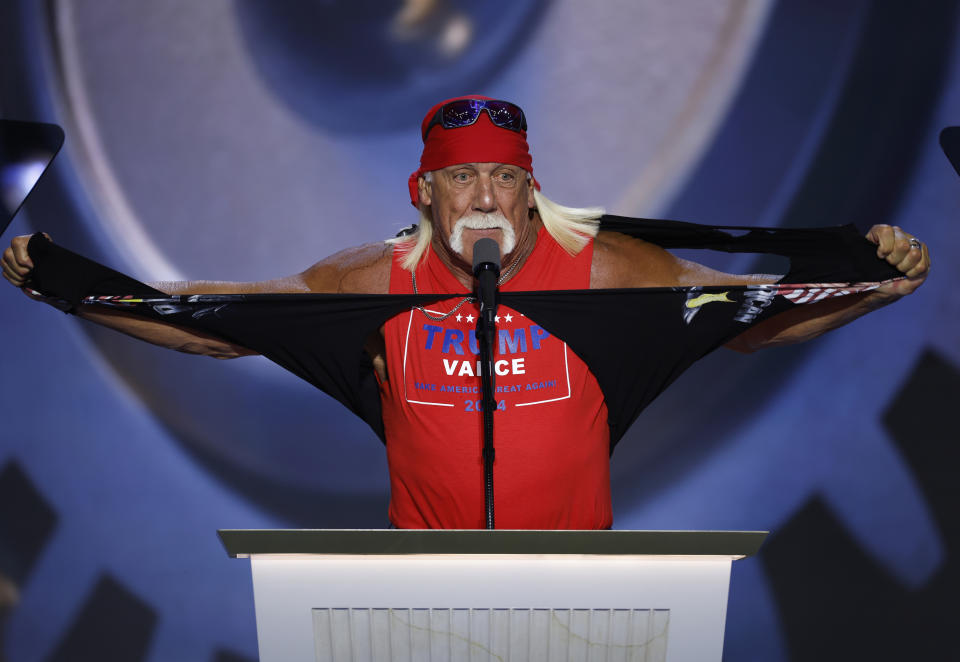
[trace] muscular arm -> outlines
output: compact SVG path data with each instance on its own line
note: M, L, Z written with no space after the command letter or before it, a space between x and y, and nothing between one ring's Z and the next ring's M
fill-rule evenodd
M219 359L227 359L257 354L247 348L231 343L212 335L205 334L200 331L157 321L121 311L108 309L80 310L76 314L83 319L117 331L140 340L166 348L186 353L208 356Z
M306 293L361 292L376 293L387 292L389 285L390 252L388 247L378 243L342 251L293 276L273 280L247 283L218 281L180 281L151 283L152 287L168 294ZM251 350L199 331L142 317L122 311L107 309L80 308L77 316L152 344L183 352L204 355L222 359L254 354ZM33 265L26 250L29 235L15 238L2 255L3 276L12 284L18 287L28 286Z
M726 345L732 349L743 352L751 352L762 348L800 342L814 338L826 332L844 325L865 314L894 302L916 290L925 281L930 269L929 253L926 246L912 247L910 241L915 238L895 226L877 225L871 228L866 238L877 245L877 257L896 267L906 278L882 286L868 293L850 295L796 307L756 325Z
M910 247L910 235L895 227L874 225L866 237L877 245L877 256L898 268L908 279L888 284L869 293L850 295L796 307L752 327L725 345L740 352L751 352L762 348L795 343L811 339L892 302L913 291L923 283L929 270L929 255L926 247L914 248ZM723 273L677 257L652 244L616 233L600 233L596 239L591 274L591 288L686 286L695 285L739 285L773 283L780 279L778 275L736 275Z
M802 342L816 337L826 332L844 325L890 302L875 298L874 293L848 295L811 304L805 304L783 312L752 327L729 342L724 346L745 353L750 353L759 349Z
M304 271L289 277L257 282L203 281L171 281L150 283L150 286L169 294L245 294L274 293L385 293L389 290L390 246L378 242L344 250L320 261Z

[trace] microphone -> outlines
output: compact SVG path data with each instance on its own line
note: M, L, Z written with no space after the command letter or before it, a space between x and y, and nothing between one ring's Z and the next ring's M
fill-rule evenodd
M481 238L474 243L473 250L473 272L478 281L477 294L480 304L480 315L486 324L486 328L492 331L496 314L497 304L496 298L497 284L500 274L500 252L498 244L491 238Z
M495 459L494 438L495 380L493 352L496 330L497 289L500 272L500 252L498 244L492 239L486 237L475 241L473 248L473 273L477 280L477 298L480 303L480 307L476 330L479 351L482 404L483 445L482 454L484 470L484 496L486 529L495 529L493 471Z

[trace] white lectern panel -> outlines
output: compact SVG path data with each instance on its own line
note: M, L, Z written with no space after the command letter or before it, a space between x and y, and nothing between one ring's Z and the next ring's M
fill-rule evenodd
M318 662L332 662L338 660L413 662L424 660L435 662L490 662L508 660L528 661L567 660L574 662L665 662L670 611L666 610L592 609L347 609L313 609L316 658Z
M256 555L251 556L261 662L445 660L471 662L478 660L535 660L590 661L592 652L607 648L601 659L682 662L707 662L721 659L731 557L701 556L690 557L554 555L329 555L294 556ZM397 639L397 647L383 644ZM405 632L407 644L398 645ZM387 639L376 636L385 629ZM526 651L519 658L512 651Z

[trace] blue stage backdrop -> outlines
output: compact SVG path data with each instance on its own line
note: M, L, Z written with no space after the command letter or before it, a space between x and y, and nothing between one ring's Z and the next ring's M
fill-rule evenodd
M528 113L535 172L547 195L567 205L604 205L613 213L720 224L804 227L847 223L900 225L929 243L935 264L929 282L912 297L808 344L745 356L720 350L686 374L642 416L611 458L617 529L771 529L760 555L734 564L725 660L955 659L955 596L960 590L960 526L957 519L960 449L953 419L960 397L960 235L956 228L960 183L935 144L940 127L960 123L960 58L955 1L705 0L584 3L570 0L384 2L344 0L272 3L250 0L118 2L9 0L0 5L0 117L58 123L67 131L65 148L5 236L47 230L56 241L144 280L189 279L254 280L289 275L346 246L384 239L416 219L406 196L406 176L417 167L421 113L441 98L475 92L517 101ZM0 286L0 603L13 603L0 622L0 657L21 662L89 659L239 661L257 659L249 565L227 558L214 535L217 528L385 527L388 494L383 449L370 431L327 398L261 358L217 361L171 353L85 324ZM726 271L770 271L777 265L742 257L692 255Z

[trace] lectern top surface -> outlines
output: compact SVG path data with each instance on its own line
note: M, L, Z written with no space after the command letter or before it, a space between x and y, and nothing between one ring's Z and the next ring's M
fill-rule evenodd
M768 533L763 531L614 531L445 530L235 530L224 529L217 532L228 554L232 557L267 554L367 555L462 554L494 555L507 554L565 555L578 554L603 555L748 556L757 551Z

